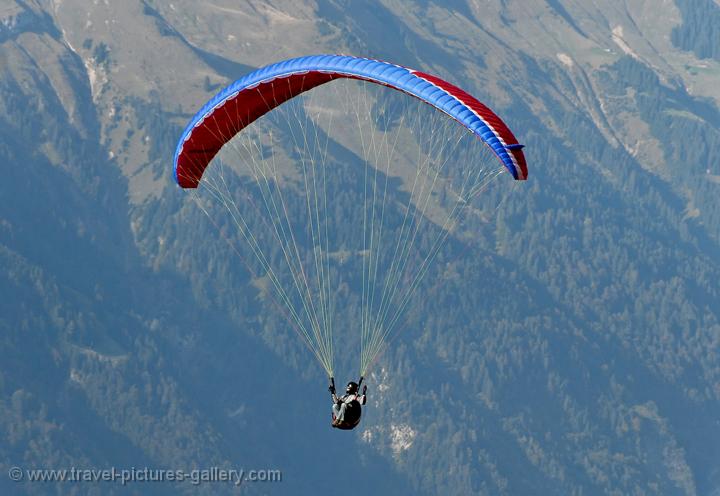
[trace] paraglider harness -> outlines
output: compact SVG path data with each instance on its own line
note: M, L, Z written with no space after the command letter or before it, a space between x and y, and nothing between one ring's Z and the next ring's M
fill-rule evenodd
M332 415L332 427L342 430L353 430L360 422L362 412L361 403L356 399L354 399L346 404L343 421L338 421L334 413ZM331 376L329 391L335 396L335 388L334 378ZM360 388L365 377L361 377L357 384L357 388L355 392L356 397L359 396ZM334 396L337 398L337 404L343 403L342 397Z

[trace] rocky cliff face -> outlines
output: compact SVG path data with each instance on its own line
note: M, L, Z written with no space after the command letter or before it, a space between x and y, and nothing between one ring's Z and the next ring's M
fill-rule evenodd
M591 2L582 0L401 2L288 1L258 2L108 2L16 0L0 6L0 340L0 490L44 494L49 486L11 483L4 475L9 467L131 466L280 468L284 482L248 486L249 493L310 494L337 489L350 474L360 473L347 492L451 494L716 494L720 489L720 337L718 279L720 272L720 91L717 85L720 62L711 42L720 8L716 2L659 1ZM245 272L219 244L212 230L172 182L172 153L185 122L215 91L252 68L297 55L325 52L348 53L380 58L440 74L487 102L512 124L526 146L532 177L483 231L477 249L434 274L447 282L423 287L423 304L409 314L413 325L384 357L370 380L372 400L359 433L343 437L327 429L324 378L278 317L268 316ZM57 491L111 493L115 486L59 486ZM153 485L152 492L192 492L195 486ZM227 486L209 485L206 493L231 492Z

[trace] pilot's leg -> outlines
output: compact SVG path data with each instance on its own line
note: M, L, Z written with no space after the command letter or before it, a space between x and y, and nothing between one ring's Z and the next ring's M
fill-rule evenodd
M347 406L344 402L339 405L336 403L337 404L333 404L332 408L336 419L341 422L344 421L344 417Z

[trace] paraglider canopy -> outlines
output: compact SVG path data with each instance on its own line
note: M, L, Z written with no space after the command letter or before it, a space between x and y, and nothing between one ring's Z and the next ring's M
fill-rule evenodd
M316 55L292 59L261 68L240 79L220 92L203 107L188 124L179 142L175 155L175 179L182 188L196 188L206 167L227 141L251 123L274 108L302 93L335 79L346 78L364 80L404 92L425 102L452 117L487 144L516 180L526 180L528 172L522 147L508 127L494 112L471 95L438 77L382 61L343 55ZM216 130L226 130L220 134Z
M360 375L364 375L403 325L406 310L419 303L417 295L436 258L449 259L448 239L472 239L473 231L462 232L465 218L478 227L488 222L501 205L507 190L487 191L497 177L507 171L518 181L527 179L528 171L522 145L499 116L470 94L436 76L379 60L341 55L311 55L268 65L244 76L215 95L190 120L178 142L174 158L174 176L245 265L261 304L280 312L329 375L334 373L334 333L337 328L359 344ZM360 422L361 404L347 399L347 422L337 428L351 429Z

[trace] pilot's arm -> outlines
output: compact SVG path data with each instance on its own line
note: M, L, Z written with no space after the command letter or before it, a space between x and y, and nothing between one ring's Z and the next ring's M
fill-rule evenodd
M367 386L363 386L362 390L362 394L357 396L357 400L361 405L365 405L366 404L367 396L366 397Z

